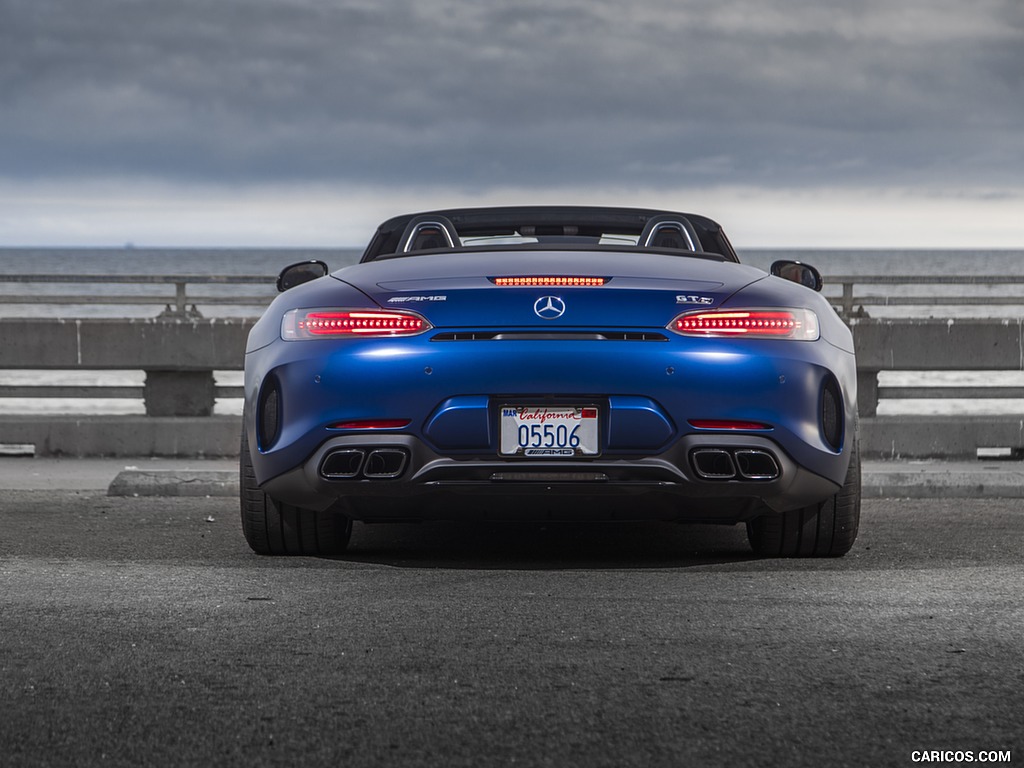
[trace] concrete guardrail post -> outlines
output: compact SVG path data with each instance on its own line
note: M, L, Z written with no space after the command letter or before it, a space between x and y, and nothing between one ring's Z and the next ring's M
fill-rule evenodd
M207 370L187 371L146 371L145 383L143 396L147 415L164 417L171 416L212 416L216 395L213 371Z
M858 369L857 374L857 384L858 412L861 417L876 417L879 399L878 375L879 371Z

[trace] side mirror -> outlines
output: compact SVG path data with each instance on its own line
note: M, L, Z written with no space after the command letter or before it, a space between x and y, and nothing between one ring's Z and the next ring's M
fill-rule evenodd
M783 260L774 262L771 266L770 273L775 276L795 282L816 291L821 291L824 281L819 271L813 266L796 261Z
M328 265L324 262L319 260L311 260L292 264L284 268L280 273L277 280L277 291L282 292L307 282L327 275L329 271Z

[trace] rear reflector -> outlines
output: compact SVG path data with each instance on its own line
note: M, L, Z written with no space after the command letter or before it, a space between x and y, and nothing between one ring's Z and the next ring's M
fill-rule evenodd
M488 278L496 285L502 287L588 287L603 286L609 278L599 277L567 276L515 276L513 277L496 277Z
M332 424L327 428L334 429L354 429L362 430L385 429L398 429L407 426L411 420L407 419L364 419L360 420L353 420Z
M688 421L691 426L698 429L711 430L734 430L747 431L768 430L772 429L771 425L754 421L732 420L692 419Z
M837 451L841 450L843 437L844 417L842 406L842 397L838 383L830 374L823 384L821 403L821 424L823 437L830 447Z
M270 375L265 379L260 392L257 414L257 429L258 443L261 450L267 450L273 446L279 435L281 420L281 401L279 383L274 375Z
M290 310L283 316L281 334L284 340L349 337L380 337L411 336L425 332L432 327L426 319L415 313L402 311L329 309Z
M667 328L682 335L697 336L765 338L779 338L810 341L817 340L819 336L817 317L812 311L801 309L752 309L685 313L676 317Z

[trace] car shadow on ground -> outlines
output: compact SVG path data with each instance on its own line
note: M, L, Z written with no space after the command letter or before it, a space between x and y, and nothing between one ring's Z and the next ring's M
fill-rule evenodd
M412 524L355 524L349 550L337 560L414 568L532 570L677 568L744 562L756 559L748 544L744 526L685 525L663 522L438 522Z

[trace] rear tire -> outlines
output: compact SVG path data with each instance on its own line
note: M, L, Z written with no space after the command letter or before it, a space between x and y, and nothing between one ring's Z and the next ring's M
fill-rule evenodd
M300 555L323 556L336 555L345 551L351 535L352 521L348 516L330 509L320 512L285 504L274 499L258 488L249 451L248 439L243 428L240 457L240 501L242 530L248 544L255 553L266 555Z
M838 493L823 502L780 514L774 513L761 516L747 523L748 538L755 554L765 557L839 557L845 555L852 547L858 535L861 500L861 477L858 445L854 443L847 475L843 486Z

